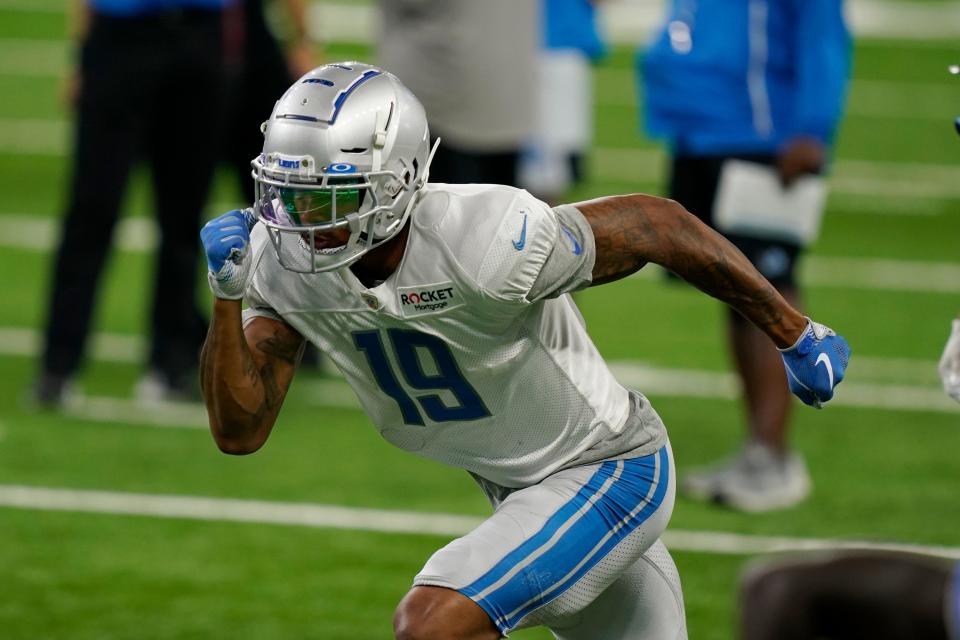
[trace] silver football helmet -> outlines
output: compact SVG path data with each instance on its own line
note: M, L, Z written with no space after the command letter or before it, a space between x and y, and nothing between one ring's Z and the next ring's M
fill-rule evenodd
M256 192L255 212L268 231L282 267L305 274L339 269L354 262L372 248L396 235L403 227L427 178L432 155L426 113L417 98L392 74L373 66L354 61L319 66L296 81L281 97L263 128L265 140L262 153L252 161Z

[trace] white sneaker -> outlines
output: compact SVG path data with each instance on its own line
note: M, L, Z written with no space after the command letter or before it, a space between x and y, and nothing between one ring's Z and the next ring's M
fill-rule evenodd
M158 370L148 370L135 385L134 392L135 399L142 404L148 405L170 403L190 403L199 401L199 390L188 383L176 384Z
M751 512L761 512L790 507L802 501L809 495L812 484L803 459L798 454L790 453L783 458L762 444L748 443L736 458L712 469L690 475L680 487L689 496L712 500L739 510Z

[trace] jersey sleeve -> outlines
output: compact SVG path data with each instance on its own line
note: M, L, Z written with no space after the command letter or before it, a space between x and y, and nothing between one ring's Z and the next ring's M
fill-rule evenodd
M592 273L595 261L595 240L590 225L582 214L573 205L561 205L552 210L558 222L558 233L553 249L546 259L527 297L531 301L554 297L585 288L592 283Z
M521 192L500 218L498 227L484 256L479 272L479 282L488 294L501 301L528 304L542 299L555 297L590 285L595 257L595 243L589 224L576 208L568 205L553 209L525 192Z

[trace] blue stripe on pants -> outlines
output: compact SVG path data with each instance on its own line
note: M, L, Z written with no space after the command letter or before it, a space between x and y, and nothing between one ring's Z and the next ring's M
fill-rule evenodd
M640 526L657 510L666 494L669 483L669 464L666 447L657 453L640 458L616 462L605 462L580 491L551 517L539 531L506 556L483 576L460 591L477 602L491 617L502 631L507 631L533 610L560 596L600 561L621 541ZM548 542L568 522L570 528L543 553L490 593L478 597ZM575 516L616 472L621 465L624 469L601 497L582 514ZM645 502L654 480L657 456L660 463L658 484L649 501ZM608 534L608 539L594 551Z
M582 487L575 496L551 516L538 532L522 543L513 551L509 553L485 574L459 591L470 597L477 595L499 580L522 560L548 541L560 527L593 497L615 470L615 462L606 462L596 471L587 484Z
M525 607L508 618L503 624L506 629L512 628L522 620L528 614L558 597L571 587L631 533L644 523L659 507L662 502L667 490L669 482L668 477L664 475L668 470L669 464L665 450L660 451L661 465L658 485L653 496L642 508L639 512L631 516L627 514L620 522L620 527L580 568L561 585L545 596L536 599Z

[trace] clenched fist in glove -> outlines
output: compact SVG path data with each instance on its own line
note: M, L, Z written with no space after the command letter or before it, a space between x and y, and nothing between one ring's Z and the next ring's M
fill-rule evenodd
M235 300L243 297L246 288L250 267L247 257L251 230L257 220L253 210L248 208L243 210L234 210L221 215L208 222L201 230L200 234L208 265L208 281L213 294L219 298Z
M819 408L833 397L834 389L843 378L850 357L850 349L846 340L831 329L808 318L808 323L806 328L793 346L780 350L786 371L790 390L806 404Z

